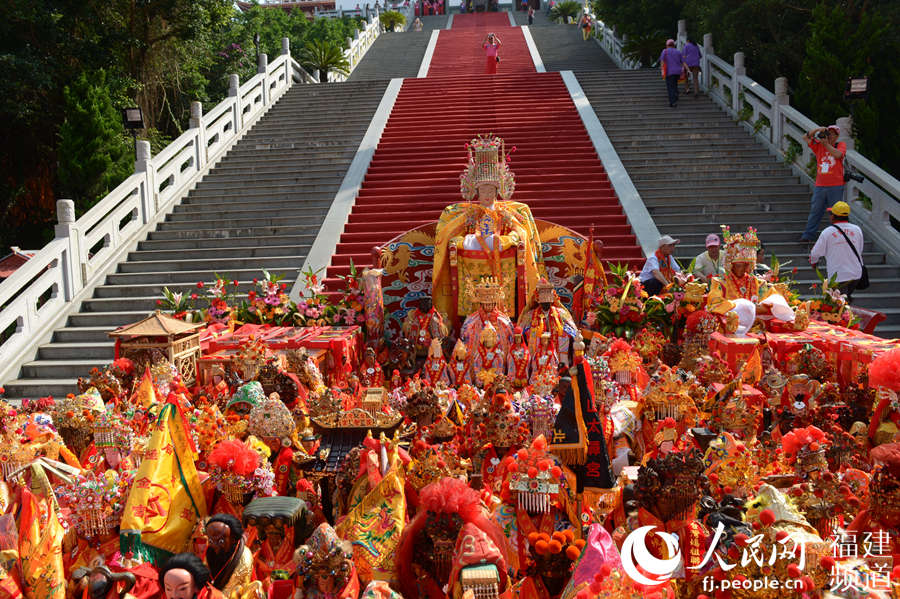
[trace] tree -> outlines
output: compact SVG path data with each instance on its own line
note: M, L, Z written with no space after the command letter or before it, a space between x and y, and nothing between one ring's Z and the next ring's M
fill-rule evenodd
M119 113L114 106L107 83L107 75L103 69L90 74L83 72L74 83L64 89L66 119L60 127L58 153L60 185L65 195L74 200L79 213L86 211L127 177L131 171L132 154L130 141L125 134Z
M340 46L326 40L315 40L308 43L303 50L300 61L303 66L312 69L318 70L321 83L327 81L329 70L345 75L349 74L349 63Z
M900 70L896 58L900 49L895 27L879 10L871 8L857 12L840 5L831 7L822 4L815 8L806 43L806 52L796 86L796 103L799 109L819 123L833 123L836 118L854 112L854 134L858 141L858 149L874 162L896 175L900 170L900 142L894 134L885 135L884 132L900 130L900 117L896 109L900 94ZM871 90L868 98L850 104L843 95L848 77L869 76Z
M640 62L642 66L646 68L654 65L657 61L662 51L661 48L665 47L666 35L660 31L647 34L630 36L623 46L623 51L627 58Z
M574 20L582 9L582 5L575 0L563 0L556 3L550 13L551 20L562 23L567 23Z
M382 27L385 32L393 32L399 24L402 28L407 22L405 15L397 11L389 10L381 13L379 17Z

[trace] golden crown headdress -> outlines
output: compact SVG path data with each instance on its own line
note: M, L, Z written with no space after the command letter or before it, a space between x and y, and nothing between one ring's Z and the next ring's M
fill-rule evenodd
M252 408L249 414L249 425L248 429L251 434L261 438L279 438L283 444L289 444L295 425L292 413L282 401L277 393L272 393L269 398Z
M486 276L473 283L471 280L467 281L466 288L467 295L473 303L499 304L505 299L505 291L501 281L496 277L490 276Z
M729 272L731 265L736 262L744 262L750 264L750 269L754 268L756 263L756 256L760 243L756 231L753 227L748 227L747 233L731 233L730 228L726 225L721 226L725 248L724 267L726 272Z
M508 167L508 155L505 149L505 143L502 139L491 134L485 135L480 134L467 143L468 161L466 168L460 176L460 188L462 197L467 200L471 200L477 196L478 186L485 183L496 185L500 198L507 200L512 196L515 186L514 176Z

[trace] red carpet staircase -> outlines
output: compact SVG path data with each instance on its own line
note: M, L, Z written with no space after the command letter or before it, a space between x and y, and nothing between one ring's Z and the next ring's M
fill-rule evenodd
M526 73L534 73L535 69L521 30L509 26L508 13L481 13L461 15L455 15L451 30L445 30L440 32L428 73L428 77L439 76L480 75L485 73L486 58L482 45L487 34L493 31L500 39L502 44L499 53L501 60L498 66L497 74Z
M438 218L445 205L461 201L458 178L466 159L465 143L477 133L493 133L504 138L508 148L516 147L510 162L517 179L514 199L529 204L536 218L553 221L587 235L594 224L596 237L605 243L603 258L610 261L641 261L641 252L559 73L450 77L405 80L329 269L329 289L337 288L336 274L347 274L351 258L357 266L371 264L371 249L386 242L402 232Z

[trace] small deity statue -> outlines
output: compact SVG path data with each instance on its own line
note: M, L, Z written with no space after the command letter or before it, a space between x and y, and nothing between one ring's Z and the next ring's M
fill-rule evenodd
M466 170L460 175L461 193L466 201L446 207L437 223L432 284L432 298L439 311L449 315L454 322L457 315L466 315L472 310L466 297L453 288L451 267L458 267L458 280L472 280L489 274L506 285L506 313L515 313L516 263L524 265L526 297L530 297L544 269L540 238L531 212L527 205L509 200L514 192L514 178L509 169L503 140L497 137L479 136L471 141L468 147L469 158ZM506 251L515 248L513 256ZM477 194L478 202L472 202Z
M487 323L491 323L498 335L499 345L503 353L507 352L511 342L513 330L513 323L507 315L501 308L504 291L498 280L487 276L474 285L469 285L467 292L477 309L467 317L461 328L460 337L466 345L469 354L475 355L479 343L481 332Z
M473 384L472 362L469 358L466 346L461 340L457 340L456 344L454 347L449 365L449 376L450 386L456 389L465 384Z
M507 375L514 390L520 390L528 385L529 381L529 371L531 359L531 353L527 345L523 340L523 333L522 328L517 326L514 332L513 344L510 349L507 362Z
M428 351L433 338L444 338L448 333L448 328L441 313L433 305L430 298L422 297L419 305L410 310L403 322L401 331L404 337L413 340L417 356L425 356Z
M506 373L504 352L499 348L497 331L491 323L487 322L480 333L480 344L473 358L473 368L476 374L477 381L482 385L489 383L499 374Z
M364 388L373 387L379 387L384 386L385 379L383 369L377 361L375 349L371 347L367 347L365 351L363 363L360 366L358 375L360 383Z
M796 316L785 299L775 287L771 287L760 277L753 274L759 243L755 230L751 228L744 234L731 234L727 227L723 227L723 235L725 242L725 275L713 278L707 300L707 310L724 317L726 332L744 336L753 325L758 314L770 314L784 321L793 322Z
M532 360L530 383L534 385L536 390L543 389L542 394L550 391L555 385L559 378L559 366L560 360L558 351L558 347L551 342L552 338L550 332L545 332L541 335L540 343L536 348Z
M541 278L537 285L535 297L519 317L518 324L527 336L529 349L533 354L537 350L542 334L546 332L550 334L551 344L557 347L560 359L565 365L569 365L569 352L570 342L579 332L569 311L562 305L552 284L546 278Z
M419 372L419 378L432 387L445 386L450 383L450 378L449 368L442 350L442 340L438 337L432 338L428 356Z

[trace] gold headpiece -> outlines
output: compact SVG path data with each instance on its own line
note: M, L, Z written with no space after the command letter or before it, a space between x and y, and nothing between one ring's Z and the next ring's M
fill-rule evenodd
M691 381L682 379L677 370L662 365L651 381L645 394L645 400L644 413L656 421L662 421L668 418L672 418L677 422L681 422L683 418L685 426L690 427L698 413L695 403L690 393Z
M545 278L541 277L536 285L536 289L538 302L554 302L557 298L556 290L552 284Z
M461 360L465 359L467 354L467 350L466 346L461 339L457 339L457 341L453 349L453 356L458 359Z
M471 280L467 282L467 294L469 298L473 303L500 304L505 298L505 291L501 282L496 277L486 276L481 278L478 282L474 283Z
M748 227L747 233L739 234L732 234L728 226L722 224L722 231L725 248L724 267L726 273L730 271L731 264L738 262L749 263L751 271L755 266L757 253L760 243L754 228Z
M496 186L501 199L507 200L512 196L515 186L514 177L508 166L508 155L505 150L505 143L501 138L490 135L480 135L467 143L468 157L468 163L465 170L460 176L460 189L462 197L467 200L471 200L476 197L478 186L482 184L491 184Z

